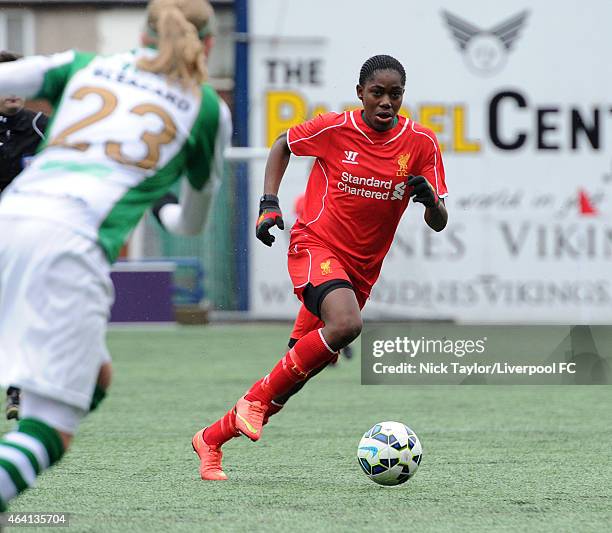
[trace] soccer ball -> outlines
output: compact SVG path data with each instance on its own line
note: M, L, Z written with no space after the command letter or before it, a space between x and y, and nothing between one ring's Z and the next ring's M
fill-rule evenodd
M415 432L402 423L389 421L376 424L364 434L359 443L357 455L360 466L366 475L376 483L387 486L397 485L405 482L415 474L420 464L422 455L422 446Z

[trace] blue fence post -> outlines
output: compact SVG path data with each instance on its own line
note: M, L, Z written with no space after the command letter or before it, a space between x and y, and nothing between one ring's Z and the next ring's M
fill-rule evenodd
M236 31L237 37L235 48L236 62L234 97L234 145L245 147L249 145L249 53L248 30L248 0L235 0ZM236 274L237 306L239 311L248 311L250 306L249 297L249 233L251 226L251 221L249 217L249 189L248 162L241 162L236 167L236 209L237 217L236 240Z

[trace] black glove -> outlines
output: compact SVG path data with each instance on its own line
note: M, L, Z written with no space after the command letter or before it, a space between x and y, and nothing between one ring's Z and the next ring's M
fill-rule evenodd
M159 215L162 207L168 204L178 204L179 201L176 195L170 192L168 192L153 205L152 210L153 215L161 226L164 227Z
M256 237L267 246L271 246L275 240L274 236L270 234L269 230L275 226L282 230L284 229L284 223L278 199L275 195L269 194L265 194L260 198L259 215L256 226Z
M424 176L411 176L407 182L407 187L412 188L409 193L414 202L418 202L423 204L428 208L436 207L440 199L432 186Z

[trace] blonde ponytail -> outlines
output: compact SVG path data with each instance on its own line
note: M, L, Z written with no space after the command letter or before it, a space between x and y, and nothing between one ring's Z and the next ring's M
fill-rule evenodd
M179 82L186 88L197 88L207 79L206 59L203 45L198 32L205 28L213 13L210 4L205 0L152 0L148 7L148 32L157 40L158 55L151 58L142 57L136 65L142 70L165 75L171 80Z

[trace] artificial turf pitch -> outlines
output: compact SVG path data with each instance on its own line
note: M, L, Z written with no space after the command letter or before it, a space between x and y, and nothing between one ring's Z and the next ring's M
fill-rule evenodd
M360 386L359 360L344 361L316 377L265 429L262 440L255 444L242 437L225 446L224 467L231 480L224 482L204 482L199 479L197 458L191 449L191 437L197 429L221 416L255 379L265 374L282 354L290 327L252 324L152 330L112 330L108 339L116 373L112 390L101 408L84 421L71 451L58 467L43 475L37 487L12 503L11 511L71 512L69 531L431 531L607 531L612 523L612 387L465 386L439 387ZM361 434L377 421L402 420L417 432L425 449L418 475L404 485L388 488L378 486L367 479L357 464L356 450ZM0 430L3 434L11 425L2 420Z

